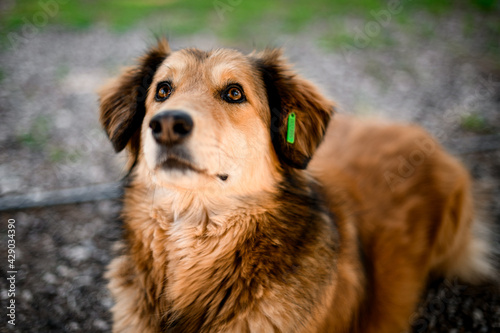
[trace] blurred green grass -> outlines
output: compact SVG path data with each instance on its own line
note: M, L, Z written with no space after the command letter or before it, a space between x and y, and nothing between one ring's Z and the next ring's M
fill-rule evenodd
M28 148L32 150L42 150L46 146L50 139L51 127L51 122L49 117L42 115L40 115L35 118L28 131L19 135L18 136L18 140L23 146Z
M33 17L38 13L49 7L48 3L57 4L56 14L48 18L48 25L60 25L70 28L87 28L99 22L104 22L114 29L120 31L129 29L139 22L149 22L164 18L163 23L172 33L187 34L210 28L223 37L232 39L246 36L248 32L262 27L275 29L267 32L293 33L298 31L309 23L344 15L354 16L363 19L370 17L370 11L384 9L388 6L386 1L378 0L294 0L290 1L242 0L193 0L189 1L173 0L146 0L142 1L124 0L63 0L14 0L3 6L0 26L4 32L17 30L28 21L33 21ZM458 6L468 10L481 11L485 12L498 9L498 0L473 0L463 1L441 0L427 0L413 1L400 1L405 10L396 16L402 23L413 10L423 10L437 15Z
M461 117L460 125L464 130L475 133L480 134L489 134L494 133L494 128L490 125L485 117L478 113L469 113L471 114L466 114Z
M37 31L53 26L61 26L65 29L86 29L96 25L104 25L117 32L122 32L140 25L149 29L156 33L171 36L187 35L199 32L207 32L229 42L258 43L265 47L285 34L296 34L308 29L314 29L318 44L329 49L340 49L347 44L352 45L356 37L356 31L353 26L363 28L369 22L375 20L373 13L387 10L389 1L379 0L280 0L276 1L256 0L192 0L188 1L174 0L146 0L142 1L124 0L11 0L8 4L0 6L0 41L10 41L16 32L22 37L26 26L40 21L44 24L36 24ZM398 46L396 36L399 32L423 38L433 38L434 26L428 22L421 22L419 14L423 13L431 17L434 23L451 12L460 11L473 18L465 27L463 34L477 35L477 31L486 32L489 48L486 52L495 55L500 53L497 36L500 35L500 0L463 0L459 1L447 0L400 0L402 11L391 16L391 29L381 29L375 38L370 38L369 47L382 48ZM480 17L481 26L477 26L477 17Z

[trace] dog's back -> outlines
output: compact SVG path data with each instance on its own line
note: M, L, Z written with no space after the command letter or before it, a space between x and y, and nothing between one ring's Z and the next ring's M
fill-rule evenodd
M365 258L365 267L368 279L369 294L362 313L368 326L362 328L361 332L391 332L394 327L407 328L413 310L430 276L437 277L458 278L465 282L476 283L495 276L491 258L492 250L486 223L475 218L470 176L460 163L450 155L427 133L417 126L385 123L379 120L365 120L337 114L333 119L325 137L308 169L320 180L334 203L340 186L353 201L352 207L358 235ZM330 208L336 209L334 204Z

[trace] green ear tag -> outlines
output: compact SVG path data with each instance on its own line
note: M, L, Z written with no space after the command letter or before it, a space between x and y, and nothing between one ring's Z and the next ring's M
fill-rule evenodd
M287 142L291 144L293 144L295 140L295 123L296 117L295 113L291 113L288 117L287 136Z

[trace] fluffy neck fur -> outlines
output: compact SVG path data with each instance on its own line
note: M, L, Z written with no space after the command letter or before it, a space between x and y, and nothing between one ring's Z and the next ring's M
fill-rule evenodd
M324 279L324 284L329 284L332 274L326 267L333 259L337 244L336 233L331 219L318 198L313 196L312 183L304 173L295 171L284 176L285 180L275 187L275 192L265 191L252 196L233 198L208 197L195 192L167 190L147 187L140 179L133 179L126 193L124 216L131 257L136 258L139 276L152 304L158 304L155 310L158 315L160 327L175 331L203 331L214 325L221 327L235 321L230 315L237 312L242 316L258 315L261 299L272 296L269 290L275 288L275 281L280 281L288 286L297 284L297 289L301 289L300 282L293 279L294 272L305 270L301 275L307 279ZM319 244L320 248L328 251L323 267L305 267L300 258L317 249L320 236L326 232L333 236L324 244ZM309 299L304 302L313 307L313 300L320 300L319 289L303 292ZM293 308L282 307L280 319L295 315ZM281 327L286 323L270 323L271 327ZM161 285L156 281L165 281Z

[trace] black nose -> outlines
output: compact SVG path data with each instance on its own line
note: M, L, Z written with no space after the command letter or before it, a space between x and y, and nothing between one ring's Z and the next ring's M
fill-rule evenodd
M152 134L157 143L164 145L174 145L182 142L192 131L194 124L192 119L186 112L175 110L170 111L164 111L159 113L152 118L149 125L152 130Z

